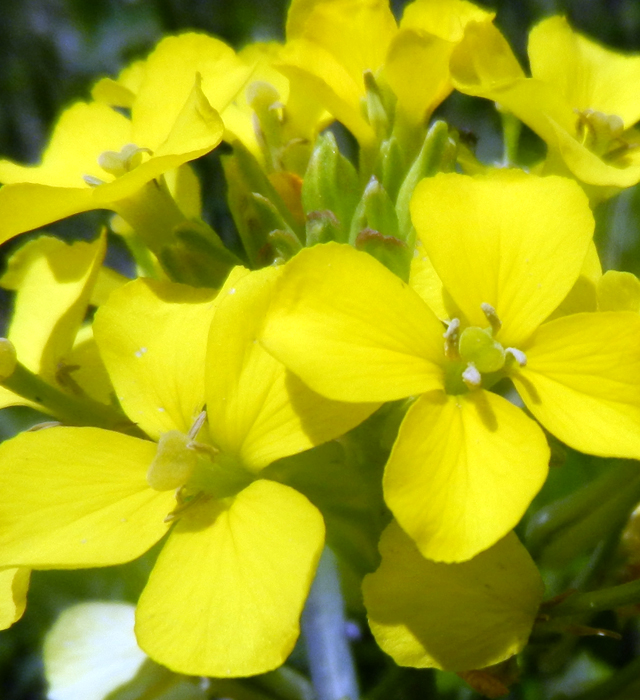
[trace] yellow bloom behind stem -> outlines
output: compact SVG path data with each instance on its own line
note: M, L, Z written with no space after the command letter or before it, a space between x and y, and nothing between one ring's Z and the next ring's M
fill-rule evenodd
M377 642L399 665L423 668L432 667L449 671L462 671L481 668L498 663L521 651L527 643L543 594L542 580L530 556L514 534L510 533L492 547L466 562L455 564L436 563L423 558L412 541L394 521L383 533L380 544L382 561L378 570L365 578L363 589L370 625Z

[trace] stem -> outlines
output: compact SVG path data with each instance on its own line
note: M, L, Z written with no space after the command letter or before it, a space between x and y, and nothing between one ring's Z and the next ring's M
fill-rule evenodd
M608 588L595 591L574 594L565 601L549 611L553 618L606 610L613 610L628 605L640 603L640 579L631 582Z
M318 700L358 700L359 692L354 662L346 632L346 623L343 598L341 591L336 558L332 551L325 547L302 617L302 632L306 647L311 677Z
M108 429L121 428L130 423L125 415L111 406L99 403L87 398L78 398L63 392L45 381L18 362L12 375L0 383L6 388L31 402L38 403L48 412L62 422L70 425L103 427Z

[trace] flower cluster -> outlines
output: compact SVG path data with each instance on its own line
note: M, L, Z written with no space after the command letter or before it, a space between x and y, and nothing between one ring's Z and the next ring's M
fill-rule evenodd
M30 570L117 566L159 550L135 611L136 642L149 658L179 674L227 679L262 674L284 665L294 647L325 543L333 552L358 608L361 597L375 642L400 665L466 673L494 666L522 651L540 614L544 586L538 568L514 531L546 481L552 448L561 443L575 452L607 458L640 459L640 282L630 273L602 270L595 245L592 207L639 181L640 56L622 56L575 32L561 16L535 25L528 41L532 77L527 77L487 11L463 0L413 0L397 22L386 0L292 0L284 45L255 43L237 52L215 38L192 32L164 38L148 57L93 85L90 101L73 104L61 114L39 166L0 160L0 242L92 208L113 211L110 227L128 246L137 279L105 266L106 230L91 242L68 242L43 233L13 251L0 285L15 292L14 316L0 347L0 407L26 405L44 415L35 426L0 444L0 623L7 628L24 612ZM453 90L493 100L546 141L547 156L532 168L482 164L459 132L431 115ZM202 192L192 162L224 143L229 208L242 246L232 251L202 216ZM358 159L342 154L330 125L338 122L354 136Z

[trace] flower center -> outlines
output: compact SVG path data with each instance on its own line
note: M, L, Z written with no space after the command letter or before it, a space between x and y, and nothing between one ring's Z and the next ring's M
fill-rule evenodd
M633 131L625 131L624 123L621 117L617 115L608 115L592 109L581 110L575 110L577 115L576 130L576 136L579 142L589 150L603 159L610 162L621 159L631 151L640 147L640 143L632 139Z
M234 495L247 486L255 478L236 459L223 453L212 445L195 440L206 419L206 412L202 411L187 435L175 429L160 436L156 453L147 473L147 481L151 488L158 491L176 490L177 507L167 516L166 521L173 520L190 506L204 497L220 499Z
M450 394L459 394L482 387L484 375L492 375L497 378L496 373L501 373L508 361L514 361L521 366L526 365L526 356L521 350L509 347L505 348L493 337L503 326L494 308L489 304L483 303L481 307L489 323L489 327L485 328L470 326L460 332L460 321L456 318L452 319L446 331L443 335L445 343L445 355L450 361L445 371L445 390Z
M139 166L142 162L145 154L152 155L152 151L147 148L139 147L134 144L125 144L119 152L113 151L106 151L100 154L98 158L98 164L103 170L117 178L131 171ZM84 175L83 178L85 182L91 186L98 186L105 183L99 178L89 175Z

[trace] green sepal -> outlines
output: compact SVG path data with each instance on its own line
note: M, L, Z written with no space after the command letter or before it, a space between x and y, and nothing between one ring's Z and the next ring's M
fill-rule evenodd
M415 188L419 181L426 177L430 177L439 172L447 172L452 170L455 160L456 145L450 138L448 125L442 121L436 121L429 130L423 143L419 153L412 164L400 187L396 201L396 209L399 227L403 239L412 245L413 236L409 205Z
M391 200L395 201L405 174L405 164L403 154L397 138L393 136L391 138L383 142L380 148L378 165L375 171L379 172L381 181Z
M274 262L282 263L287 261L303 248L298 238L289 230L277 229L270 232L267 237L269 243L274 254Z
M307 215L306 226L306 246L309 247L321 243L326 243L332 241L343 241L342 228L338 219L331 210L313 210Z
M399 237L398 220L393 203L385 189L377 178L372 177L366 187L354 214L351 224L349 242L353 245L362 230L371 229L380 233L385 236Z
M333 213L338 223L338 233L331 239L340 242L347 242L351 221L359 199L361 190L358 175L352 163L340 152L334 136L330 131L319 137L310 159L303 181L302 190L302 201L305 214L309 215L314 212L329 211Z
M370 70L365 70L363 74L366 94L364 101L364 105L365 115L375 134L378 142L381 142L389 138L393 124L395 108L391 99L392 94L390 90L384 90L382 86L378 84L373 74Z
M374 257L403 280L407 281L409 276L411 251L399 235L398 223L394 206L385 189L376 178L372 177L358 205L352 221L349 243L358 249L368 253Z
M268 166L274 167L277 159L277 154L282 145L282 124L280 115L279 102L280 97L276 89L269 83L262 81L254 81L246 88L247 101L254 112L257 119L258 141Z
M267 234L278 227L293 231L302 240L303 230L285 204L252 154L240 142L233 142L234 153L221 158L228 189L228 204L251 267L258 267L264 256L264 248L268 245ZM277 213L277 220L285 224L267 226L261 219L264 214L264 208L259 204L266 199ZM262 198L257 205L256 195Z
M200 222L193 221L174 228L174 241L160 250L158 257L162 266L173 281L196 287L220 288L233 267L242 263L221 241L209 226Z

